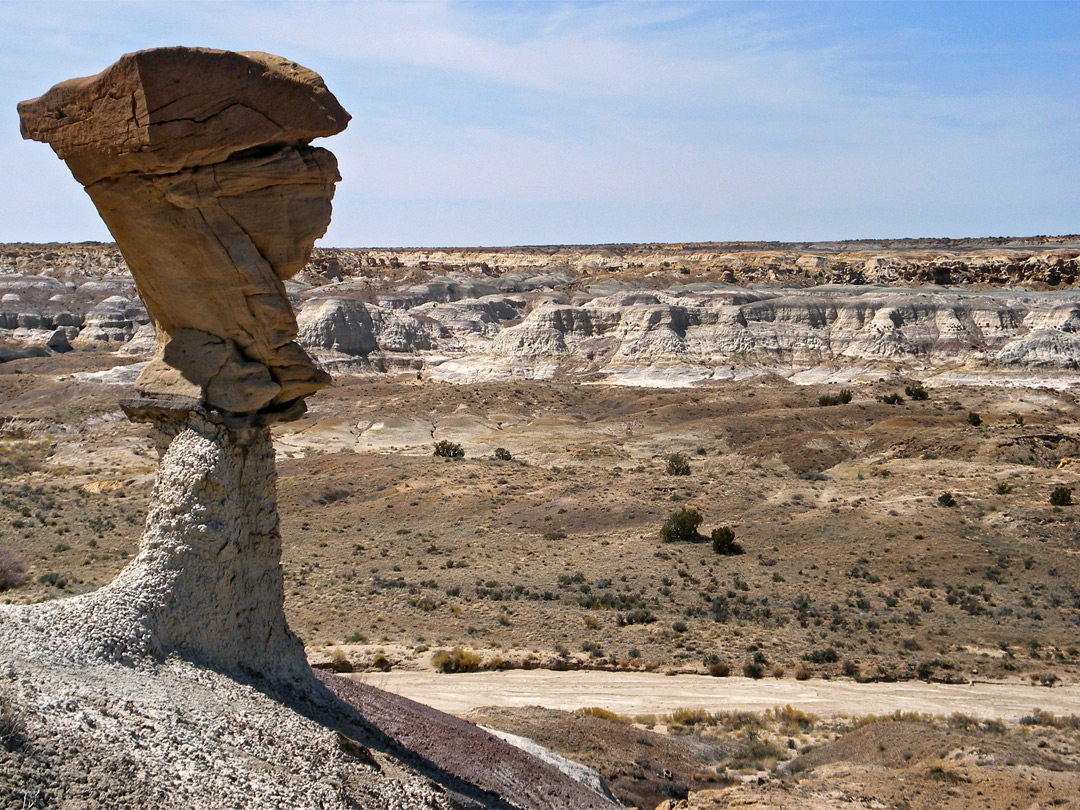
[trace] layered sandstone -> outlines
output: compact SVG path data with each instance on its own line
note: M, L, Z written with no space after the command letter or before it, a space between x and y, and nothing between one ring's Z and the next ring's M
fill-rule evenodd
M243 54L192 48L167 48L128 54L97 76L63 82L44 95L19 105L23 136L49 143L86 189L119 246L158 335L161 353L139 378L138 390L154 398L186 397L220 410L239 413L286 407L330 381L294 341L298 329L282 282L303 269L314 243L329 223L334 185L339 178L335 157L325 149L310 147L310 140L342 131L350 118L314 72L279 57L260 53ZM193 353L207 360L194 370L190 361Z

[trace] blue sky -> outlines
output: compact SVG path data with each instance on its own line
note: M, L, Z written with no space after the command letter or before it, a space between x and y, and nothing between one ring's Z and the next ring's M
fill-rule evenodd
M0 242L110 239L88 199L47 145L20 140L15 104L67 78L98 73L126 51L176 44L275 52L316 70L354 118L346 132L322 143L339 157L341 169L333 222L321 244L336 246L446 246L675 241L772 240L1058 234L1080 231L1080 3L921 3L533 2L202 2L0 1Z

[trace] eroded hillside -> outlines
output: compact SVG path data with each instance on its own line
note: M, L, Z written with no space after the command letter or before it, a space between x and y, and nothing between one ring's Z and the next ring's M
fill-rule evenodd
M669 387L773 373L798 382L882 378L904 371L946 375L947 380L1058 384L1080 361L1080 292L1074 291L1080 240L1064 237L1054 239L822 243L799 245L727 244L428 250L319 250L301 276L285 285L299 314L299 343L329 371L374 374L410 370L441 381L472 382L523 379L567 379ZM12 246L0 253L0 358L92 348L145 356L154 349L153 333L117 250L107 245Z

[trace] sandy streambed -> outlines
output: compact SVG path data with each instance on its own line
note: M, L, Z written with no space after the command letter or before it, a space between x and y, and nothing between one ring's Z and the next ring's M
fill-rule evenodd
M982 718L1017 720L1037 707L1057 714L1080 713L1080 684L1046 688L1019 682L978 682L972 685L947 685L917 681L861 684L850 681L748 679L740 677L714 678L709 676L587 671L516 670L447 675L433 672L403 671L359 674L351 677L450 713L461 714L483 706L523 707L534 706L571 711L586 706L597 706L628 716L665 713L677 708L701 708L709 711L762 710L779 705L790 705L821 716L883 714L897 710L947 715L957 711Z

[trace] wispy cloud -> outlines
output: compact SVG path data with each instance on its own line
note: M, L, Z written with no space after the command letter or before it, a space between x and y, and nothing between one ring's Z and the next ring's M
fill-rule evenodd
M44 210L58 191L35 188L27 175L40 170L42 148L16 143L13 103L58 80L99 70L125 51L168 43L280 52L318 70L356 119L328 145L339 155L344 176L328 241L345 244L607 241L644 239L797 238L869 235L1080 230L1071 211L1080 210L1080 91L1074 83L1080 13L1068 4L816 4L676 2L102 2L0 4L0 127L0 160L18 160L22 169L0 173L0 190L28 201L0 225L0 239L44 230ZM57 212L56 227L99 228L78 204Z

